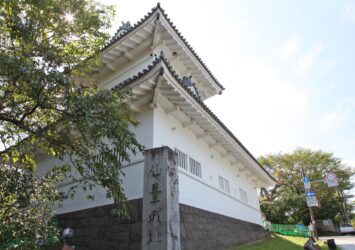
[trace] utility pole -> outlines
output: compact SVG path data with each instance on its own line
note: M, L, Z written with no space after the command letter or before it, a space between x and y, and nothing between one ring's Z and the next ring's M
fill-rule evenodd
M349 209L348 209L346 200L344 199L344 195L342 190L340 190L338 181L337 177L335 173L328 173L325 178L326 183L327 181L327 186L330 187L336 187L336 190L338 194L340 200L341 206L343 213L343 222L348 223L350 223L349 213Z
M307 207L309 208L309 212L310 214L312 227L313 229L312 233L314 238L318 240L318 235L317 231L315 218L314 213L312 207Z
M342 206L343 213L345 221L345 223L350 223L350 220L348 211L349 211L345 200L344 199L343 193L339 188L339 186L337 186L336 189L339 196L340 201Z
M313 230L312 229L312 234L313 238L318 239L318 235L316 226L316 222L313 209L311 206L308 206L310 215L312 228ZM304 172L304 170L305 169L301 168L302 177L304 178L306 176ZM306 191L308 191L311 189L306 189Z

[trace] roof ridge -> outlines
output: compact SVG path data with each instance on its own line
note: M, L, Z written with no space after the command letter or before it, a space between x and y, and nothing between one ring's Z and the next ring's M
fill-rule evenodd
M223 91L225 89L219 82L216 78L212 73L211 71L192 47L170 19L163 8L161 6L159 2L158 2L156 6L152 8L150 12L144 16L141 20L134 24L130 30L118 36L116 36L120 30L118 29L115 34L104 46L101 51L103 51L112 45L116 42L124 37L128 34L129 34L143 23L148 19L159 9L167 21L174 31L183 42L190 51L196 58L200 64L201 64L208 74L216 83Z
M226 89L223 87L212 73L210 70L200 57L193 48L187 41L186 39L181 33L170 19L163 9L160 7L160 3L159 5L158 4L159 8L162 12L162 13L170 25L179 37L184 43L191 52L197 59L205 69L207 72L211 77L217 84L222 90Z
M159 62L163 62L170 73L173 77L188 94L211 116L227 133L238 145L242 147L242 148L257 164L273 181L277 181L258 161L250 152L239 140L228 128L213 112L205 103L188 88L182 83L182 80L170 64L167 58L161 55L156 57L152 63L147 68L133 76L123 81L113 88L111 89L117 89L122 88L126 86L130 83L142 77L151 71Z
M237 142L238 146L239 144L247 153L261 168L271 179L275 180L266 170L257 160L250 152L239 140L228 128L213 112L201 99L196 98L196 97L192 91L182 84L182 79L177 75L175 70L173 70L171 65L166 65L172 75L179 83L202 107L205 111L211 115L214 120ZM164 63L168 60L164 58Z
M163 11L160 7L160 3L158 3L156 7L152 8L150 12L149 12L142 18L133 25L130 30L120 35L118 35L119 30L118 28L116 32L103 47L101 50L101 52L103 51L125 36L130 33L138 27L145 21L152 16L157 9L161 9L163 13Z
M160 57L156 57L151 64L148 65L147 68L145 68L141 71L134 75L128 78L123 81L122 81L117 85L110 90L113 90L120 89L126 86L133 81L134 81L144 76L152 70L158 63L162 61L162 58Z

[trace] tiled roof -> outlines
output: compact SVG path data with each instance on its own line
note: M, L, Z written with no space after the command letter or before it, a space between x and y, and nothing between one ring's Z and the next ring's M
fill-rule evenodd
M144 76L152 70L158 63L162 61L163 60L159 57L157 57L147 68L133 76L121 82L116 86L112 88L112 90L119 89L123 88L130 84L132 82Z
M235 142L241 147L273 181L276 181L274 177L269 173L266 170L248 150L225 125L208 107L205 103L188 88L182 83L182 79L178 76L176 72L169 64L166 58L157 57L146 69L120 83L112 89L117 89L122 88L127 86L134 81L144 76L152 70L157 65L161 62L165 64L170 73L174 78L185 90L192 97L225 131L228 135L232 137ZM160 67L160 74L162 75L164 71L164 67Z
M109 47L122 38L126 36L135 30L154 14L159 9L172 28L187 47L190 51L204 68L210 76L223 91L225 89L219 82L212 73L206 65L198 55L192 47L182 35L173 23L165 12L163 8L162 9L159 2L156 7L152 8L152 10L139 21L134 25L132 27L130 30L120 35L117 35L119 30L116 33L103 48L102 51L103 51Z

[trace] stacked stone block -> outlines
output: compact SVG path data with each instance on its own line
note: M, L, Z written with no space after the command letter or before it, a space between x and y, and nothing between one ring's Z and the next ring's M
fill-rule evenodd
M76 250L134 250L141 250L142 224L142 199L139 199L130 201L131 207L131 221L121 220L112 214L113 205L109 205L58 215L59 226L62 228L71 227L74 229L74 237L69 243L76 246ZM180 204L179 208L180 212L180 228L181 250L196 250L194 249L212 250L225 249L230 247L243 245L266 239L268 235L262 226L200 209L183 204ZM48 249L53 250L57 250L61 249L59 245Z
M196 249L206 250L210 249L212 250L225 249L230 247L243 245L262 240L267 238L268 235L262 226L248 222L236 219L207 211L186 205L180 203L180 227L181 249L185 250Z
M120 219L111 212L115 208L114 205L107 205L73 212L59 215L57 216L60 228L70 227L74 229L74 237L69 240L69 245L74 245L76 250L111 250L115 249L130 250L141 250L142 224L142 199L138 199L130 201L131 208L130 215L130 220L124 219ZM60 245L53 247L49 250L54 250L61 249Z

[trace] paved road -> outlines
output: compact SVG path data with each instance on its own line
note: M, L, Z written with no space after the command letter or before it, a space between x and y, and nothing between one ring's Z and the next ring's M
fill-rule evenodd
M355 250L355 236L353 235L349 236L342 236L324 237L320 237L321 240L332 239L334 239L336 244L340 249L345 250Z

